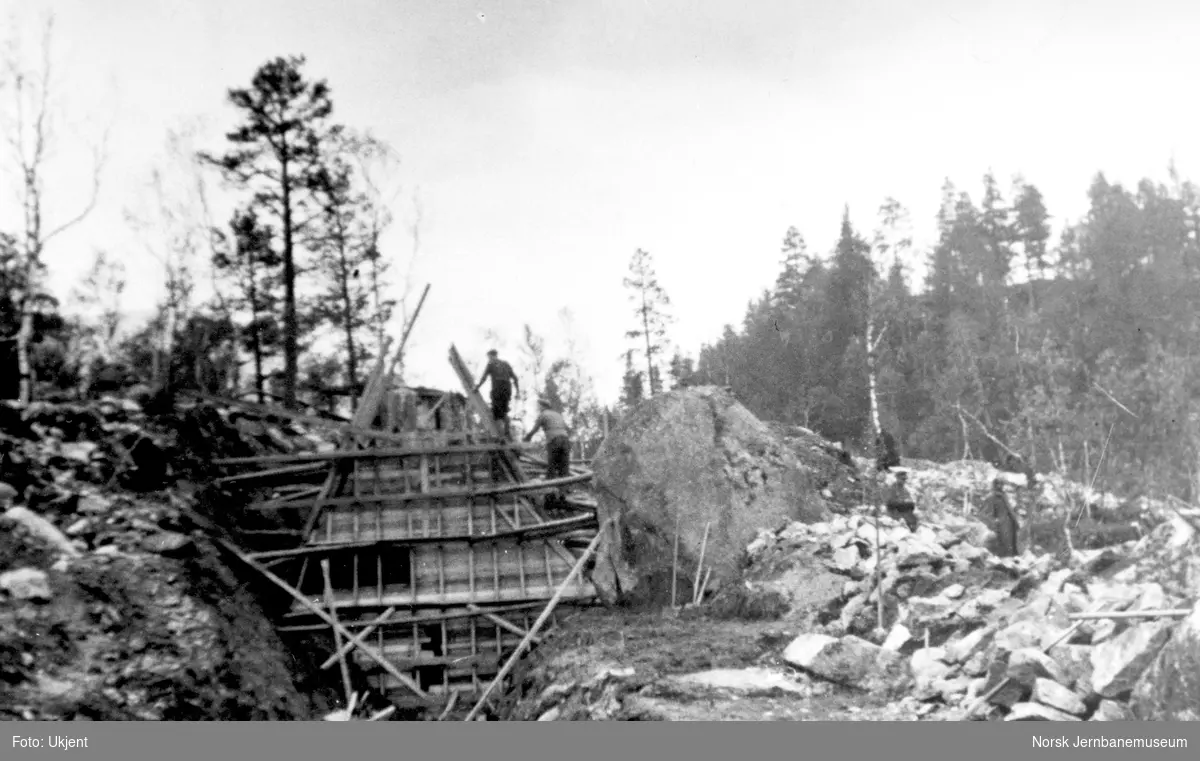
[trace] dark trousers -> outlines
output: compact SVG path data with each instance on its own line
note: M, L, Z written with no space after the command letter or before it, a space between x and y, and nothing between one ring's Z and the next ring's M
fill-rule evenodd
M918 526L918 520L915 513L915 505L909 504L895 504L887 506L887 511L890 516L896 519L901 520L906 524L911 531L915 531Z
M501 424L502 432L507 436L509 433L509 423L508 418L512 394L512 390L510 386L502 385L493 385L491 392L491 408L493 416L496 422Z
M569 476L570 452L570 439L566 436L556 436L547 442L547 455L548 463L547 478L552 479L565 477Z

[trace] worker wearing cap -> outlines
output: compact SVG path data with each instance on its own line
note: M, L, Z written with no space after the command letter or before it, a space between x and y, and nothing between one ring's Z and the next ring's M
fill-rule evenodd
M895 482L887 494L885 503L889 516L903 521L911 531L915 531L918 525L918 520L915 513L915 501L906 486L908 471L904 468L894 468Z
M488 361L485 370L478 383L473 391L477 391L487 379L491 378L491 408L494 419L502 425L505 437L510 439L509 409L514 390L519 394L519 381L510 364L499 358L497 350L493 349L488 352Z
M1018 536L1019 524L1004 492L1004 480L996 477L992 483L992 492L982 505L981 510L983 519L996 534L996 555L1000 557L1012 557L1019 554Z

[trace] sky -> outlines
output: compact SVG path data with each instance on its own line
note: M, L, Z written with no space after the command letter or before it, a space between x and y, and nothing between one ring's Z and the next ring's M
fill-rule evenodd
M490 345L516 359L524 323L547 337L551 356L565 352L568 331L603 402L617 396L633 310L621 283L636 248L649 250L672 304L672 339L688 354L719 337L724 323L739 325L748 302L772 284L780 268L780 244L789 225L798 227L816 253L832 250L845 206L858 230L870 237L881 202L894 196L911 210L918 251L932 243L941 187L947 178L979 199L982 175L991 170L1006 190L1017 173L1042 190L1057 229L1086 212L1086 187L1097 172L1129 185L1146 176L1163 180L1172 159L1185 177L1200 179L1200 99L1192 94L1200 64L1200 10L1179 2L867 0L816 3L798 0L519 0L0 0L0 24L24 29L48 11L55 14L55 62L64 127L47 180L48 215L66 218L88 194L87 147L107 131L107 158L99 204L84 223L54 240L46 256L55 290L66 297L98 247L127 262L126 309L143 315L161 294L161 269L146 252L147 235L128 220L154 206L148 179L156 168L172 176L166 134L199 124L189 145L220 150L220 136L237 118L225 99L228 88L247 85L256 67L277 55L304 54L308 76L328 80L338 121L385 138L402 157L396 227L386 245L414 295L432 285L410 340L407 381L448 388L457 384L445 357L453 342L477 369ZM0 228L13 225L2 198L11 180L0 181ZM413 257L414 198L420 199L419 248Z

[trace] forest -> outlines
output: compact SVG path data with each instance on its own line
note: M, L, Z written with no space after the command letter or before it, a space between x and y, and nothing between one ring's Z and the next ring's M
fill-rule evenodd
M978 202L948 181L942 189L936 245L929 251L913 251L907 211L892 198L883 203L870 237L856 229L847 210L830 256L815 255L798 229L788 229L782 241L783 262L775 284L747 306L744 321L702 348L696 361L677 355L669 364L672 382L726 384L759 417L810 428L862 452L870 446L877 426L893 434L903 456L938 461L968 457L1062 473L1111 490L1192 498L1196 488L1200 435L1194 404L1198 388L1196 299L1200 282L1200 191L1171 168L1167 185L1146 179L1130 189L1097 174L1088 188L1089 210L1052 242L1048 212L1039 189L1017 177L1007 196L991 174L984 177ZM624 397L632 400L641 394L641 375L630 364ZM914 283L909 262L926 261L924 281Z

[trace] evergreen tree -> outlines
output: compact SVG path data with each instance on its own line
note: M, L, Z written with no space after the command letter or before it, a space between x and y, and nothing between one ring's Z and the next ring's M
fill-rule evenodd
M644 353L650 396L662 391L662 382L659 357L666 349L667 327L670 321L668 311L670 301L665 291L658 282L651 254L639 248L630 261L630 272L623 282L630 292L630 297L635 306L637 328L627 331L626 337L644 344Z
M212 263L217 276L232 285L235 294L225 304L232 330L241 337L244 349L250 353L254 371L254 387L260 404L265 400L267 372L265 362L278 351L281 335L279 327L279 294L282 284L280 269L282 260L272 243L273 233L250 208L234 212L229 224L229 236L220 230L213 230L214 250Z
M633 350L628 350L625 356L626 364L620 401L621 405L627 409L634 407L645 399L644 384L644 374L635 370L633 360Z
M283 281L282 338L284 359L283 392L285 406L295 407L299 367L301 320L297 312L298 240L312 211L312 196L324 163L323 143L340 130L328 123L333 108L328 85L323 80L311 81L303 77L304 56L278 57L262 65L253 76L250 87L228 90L228 101L240 112L243 122L225 136L231 145L223 155L201 154L201 158L219 168L228 182L252 194L255 211L273 216L279 222Z

